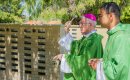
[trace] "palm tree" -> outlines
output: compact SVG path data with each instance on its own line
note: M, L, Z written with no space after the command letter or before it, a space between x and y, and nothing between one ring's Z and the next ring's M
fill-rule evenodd
M37 19L39 15L42 11L44 9L42 9L44 1L42 0L25 0L27 1L23 0L20 2L22 2L24 9L24 10L27 15L26 17L29 17L30 20Z

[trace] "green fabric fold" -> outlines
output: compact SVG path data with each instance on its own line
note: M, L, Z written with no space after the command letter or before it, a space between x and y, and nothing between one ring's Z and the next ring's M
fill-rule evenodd
M130 61L129 63L130 59L130 33L129 35L130 31L129 33L130 29L130 26L127 24L123 24L119 23L115 28L109 31L108 30L109 37L107 41L107 42L104 53L103 58L103 66L104 70L107 80L130 80Z
M101 58L103 54L103 50L102 46L101 41L103 37L100 35L96 33L91 34L89 37L83 37L82 39L78 40L74 40L71 45L71 49L70 54L66 54L65 57L67 61L68 64L72 70L72 73L76 80L95 80L96 78L96 73L88 64L88 60L90 60L92 58Z

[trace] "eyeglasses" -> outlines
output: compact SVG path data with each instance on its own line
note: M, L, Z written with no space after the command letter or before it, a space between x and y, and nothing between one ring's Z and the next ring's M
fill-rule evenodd
M79 23L80 28L82 26L86 26L90 23L86 23L80 22Z

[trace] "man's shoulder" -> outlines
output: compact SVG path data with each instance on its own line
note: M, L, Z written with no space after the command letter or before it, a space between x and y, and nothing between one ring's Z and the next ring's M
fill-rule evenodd
M101 34L97 33L95 33L95 37L100 39L104 38L103 37Z
M126 31L121 31L117 32L114 36L113 35L114 39L120 39L118 40L123 39L125 39L123 40L130 38L130 34Z
M102 35L97 33L93 33L89 38L88 40L91 40L93 42L100 42L103 38L103 36Z
M127 24L121 23L121 28L124 28L126 31L126 29L130 29L130 24Z
M123 26L130 26L130 24L128 24L122 23Z

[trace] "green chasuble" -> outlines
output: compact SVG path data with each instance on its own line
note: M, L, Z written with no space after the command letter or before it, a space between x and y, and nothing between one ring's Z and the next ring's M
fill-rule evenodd
M101 41L103 37L100 35L96 33L91 34L89 37L83 37L82 39L78 40L74 40L71 45L71 49L70 54L66 54L66 58L67 62L70 67L72 71L73 77L74 75L75 80L95 80L96 78L96 74L95 70L92 69L88 64L88 60L90 60L92 58L101 58L103 54L103 50L102 46Z
M123 24L122 27L124 27L127 33L128 32L130 35L130 24Z
M128 30L125 30L129 28L124 27L124 24L119 23L115 28L109 31L108 32L109 38L108 38L104 53L103 58L103 66L105 75L107 79L108 80L130 80L130 34L128 34Z

